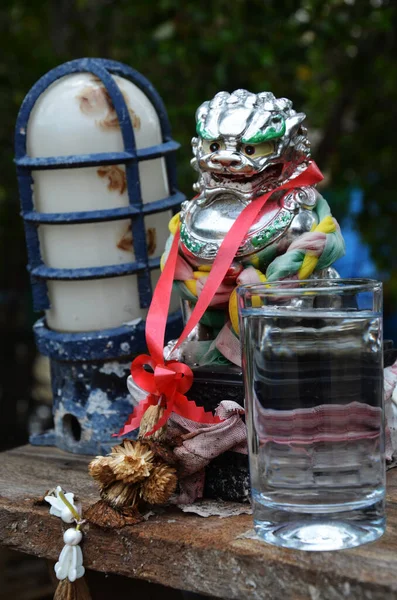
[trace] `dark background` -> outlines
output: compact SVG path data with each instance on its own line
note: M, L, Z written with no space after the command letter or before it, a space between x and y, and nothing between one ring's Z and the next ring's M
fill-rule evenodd
M249 0L218 0L214 2L191 0L163 0L148 2L129 0L2 0L0 7L0 243L2 261L0 267L0 337L2 350L0 400L0 448L26 441L28 422L30 429L41 426L49 417L50 399L46 364L37 359L31 328L36 317L33 313L29 281L26 271L26 255L13 160L13 129L20 104L31 86L48 70L68 60L85 56L107 57L129 64L151 80L167 106L174 136L183 145L178 154L180 189L190 196L195 177L190 165L190 140L194 132L194 113L199 104L219 91L243 87L255 92L270 90L277 96L286 96L292 99L296 108L305 111L313 143L313 156L326 176L326 187L321 190L331 202L333 213L341 223L349 242L347 263L341 270L343 275L358 276L366 264L366 274L385 279L385 335L397 342L397 217L395 124L397 120L397 3L385 0ZM348 219L352 196L358 189L361 196L352 218Z

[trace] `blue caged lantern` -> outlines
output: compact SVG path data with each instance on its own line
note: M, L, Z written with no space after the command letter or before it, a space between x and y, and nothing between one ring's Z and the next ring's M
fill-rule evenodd
M137 72L119 62L97 59L82 59L66 63L49 72L36 83L24 99L17 121L15 141L17 170L35 311L46 311L34 327L38 350L50 358L53 395L54 430L31 438L32 444L51 445L73 452L91 454L106 452L118 440L111 437L122 425L132 410L132 401L125 385L132 358L145 350L145 317L160 270L160 256L168 235L168 221L185 198L176 188L175 151L180 147L172 138L167 114L161 99L149 81ZM168 323L167 338L176 337L181 328L181 319L176 302Z

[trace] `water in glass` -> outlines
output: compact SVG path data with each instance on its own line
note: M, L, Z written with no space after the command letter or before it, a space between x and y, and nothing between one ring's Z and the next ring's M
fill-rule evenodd
M335 310L298 311L288 306L263 306L259 308L242 308L240 313L243 332L243 352L252 495L256 531L264 540L278 545L309 550L328 550L352 547L377 538L383 533L385 525L384 514L385 477L382 396L382 344L381 315L373 311Z

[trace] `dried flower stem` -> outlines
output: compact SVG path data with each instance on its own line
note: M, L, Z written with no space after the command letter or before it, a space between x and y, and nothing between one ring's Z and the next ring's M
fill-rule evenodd
M163 407L159 405L153 405L148 407L143 416L140 425L138 439L151 439L156 441L160 441L165 438L166 430L166 426L162 427L149 436L145 435L153 429L163 415L164 411Z

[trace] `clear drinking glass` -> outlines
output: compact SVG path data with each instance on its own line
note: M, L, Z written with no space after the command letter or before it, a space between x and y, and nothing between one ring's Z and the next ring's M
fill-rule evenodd
M257 534L266 541L276 545L307 550L331 550L351 547L377 539L385 532L384 500L385 484L383 386L382 295L382 284L372 280L330 280L289 281L241 286L238 290L240 323L246 402L246 412L254 520Z

